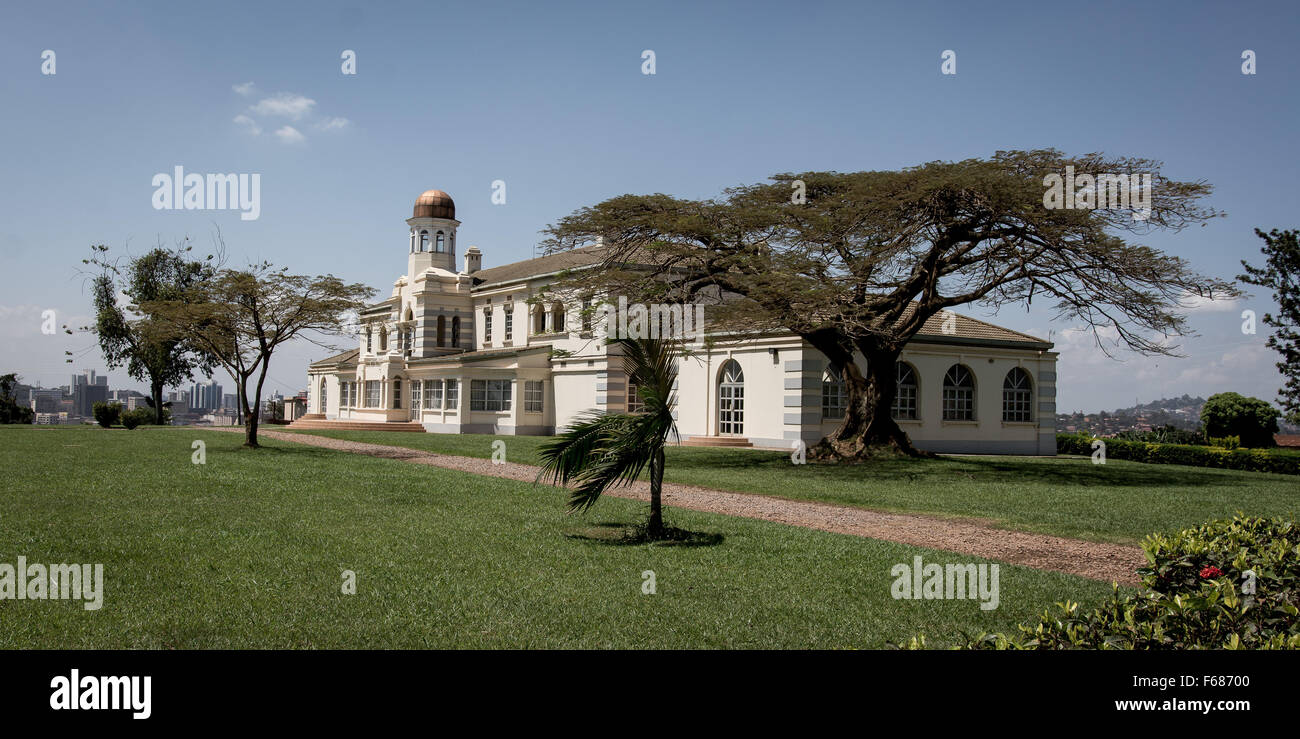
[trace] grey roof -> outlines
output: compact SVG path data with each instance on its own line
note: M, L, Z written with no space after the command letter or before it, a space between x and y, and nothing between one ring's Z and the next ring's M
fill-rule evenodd
M603 257L604 247L594 245L570 250L478 271L474 275L476 288L550 274L573 268L589 266L598 263Z
M360 349L353 349L312 363L308 366L314 367L335 366L355 362L360 353Z

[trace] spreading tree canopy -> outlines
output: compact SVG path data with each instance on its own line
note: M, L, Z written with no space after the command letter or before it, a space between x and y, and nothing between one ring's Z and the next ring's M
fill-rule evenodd
M1192 296L1216 299L1238 295L1232 284L1195 273L1183 259L1133 241L1151 231L1177 231L1220 215L1199 202L1212 191L1208 183L1174 181L1161 175L1159 162L1098 154L1070 157L1054 150L1000 152L990 158L931 163L896 171L777 174L768 182L728 189L718 198L696 200L660 194L619 196L574 212L545 229L547 252L601 245L597 267L574 273L565 287L628 297L631 302L706 302L709 330L777 330L795 333L827 357L844 377L849 400L841 425L813 453L824 457L861 458L883 444L915 455L911 442L891 417L896 362L905 344L937 313L968 304L995 306L1050 301L1057 317L1092 329L1100 351L1118 346L1149 354L1174 354L1169 337L1188 333L1183 301ZM1111 208L1063 207L1048 192L1066 173L1121 175L1148 186L1117 203L1111 177L1069 193L1076 205L1095 204L1100 196Z
M346 332L346 315L359 309L374 291L361 283L347 284L332 275L314 276L295 275L264 262L245 269L221 269L177 299L154 301L141 307L156 318L158 337L189 341L214 363L224 368L235 382L246 431L245 446L256 448L262 390L273 353L284 343L299 337L325 347L327 337Z

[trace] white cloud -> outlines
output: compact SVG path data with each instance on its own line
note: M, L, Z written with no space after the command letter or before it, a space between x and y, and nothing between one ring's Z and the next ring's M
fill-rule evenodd
M1232 312L1238 310L1244 301L1240 299L1230 299L1216 300L1187 292L1180 297L1178 302L1188 313L1205 313Z
M310 113L316 104L314 100L294 93L278 93L261 100L250 108L251 112L266 116L279 116L297 120Z
M250 81L232 86L232 90L238 94L245 97L254 93L254 83Z
M315 124L315 128L322 131L339 130L348 127L351 123L348 119L340 117L332 117L319 122Z
M256 122L248 116L242 114L234 117L233 122L240 126L245 128L251 135L256 136L261 134L262 130Z
M305 137L301 132L289 125L285 125L274 132L275 136L285 143L294 144L305 142Z

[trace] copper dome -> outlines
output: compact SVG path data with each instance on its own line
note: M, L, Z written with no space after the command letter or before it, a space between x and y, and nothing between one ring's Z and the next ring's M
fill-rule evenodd
M427 190L418 197L414 206L413 217L420 218L440 218L455 219L455 204L451 197L445 192L438 190Z

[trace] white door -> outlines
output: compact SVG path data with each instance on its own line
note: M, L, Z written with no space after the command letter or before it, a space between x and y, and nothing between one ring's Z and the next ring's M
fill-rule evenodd
M719 385L719 434L725 436L739 436L744 434L744 378L739 364L733 360L729 360L723 365Z
M419 421L421 412L423 384L421 380L412 380L410 384L411 388L410 417L411 421Z

